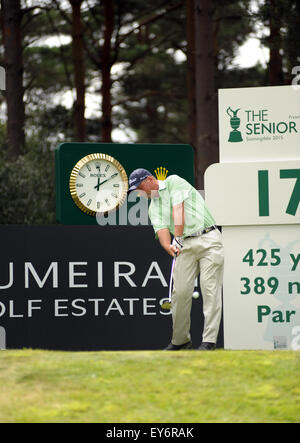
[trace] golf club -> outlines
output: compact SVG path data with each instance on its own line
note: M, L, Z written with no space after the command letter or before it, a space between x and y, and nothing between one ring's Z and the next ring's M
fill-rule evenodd
M176 255L173 257L172 264L170 277L169 290L169 296L168 301L164 302L161 306L163 309L170 310L172 307L171 296L172 298L172 288L173 276L176 259Z

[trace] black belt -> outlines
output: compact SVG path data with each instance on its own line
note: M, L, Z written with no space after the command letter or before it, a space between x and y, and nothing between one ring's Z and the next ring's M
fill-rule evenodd
M201 235L205 234L212 231L213 230L218 229L216 225L215 225L208 227L204 229L203 230L198 232L193 235L185 237L185 239L190 238L197 237Z

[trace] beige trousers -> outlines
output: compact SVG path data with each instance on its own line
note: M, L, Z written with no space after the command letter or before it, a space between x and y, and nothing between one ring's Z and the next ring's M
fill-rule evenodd
M172 297L172 310L173 330L172 343L175 345L181 345L191 340L190 330L192 298L192 294L194 289L195 279L200 271L200 284L203 300L204 326L202 341L207 342L216 343L220 324L222 309L222 298L221 294L223 275L224 257L222 240L222 236L219 230L216 229L198 237L189 238L184 240L184 245L179 255L176 260L174 271L174 283Z

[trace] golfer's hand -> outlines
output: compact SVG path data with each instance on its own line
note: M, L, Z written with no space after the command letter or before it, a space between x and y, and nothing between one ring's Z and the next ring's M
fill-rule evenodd
M183 247L183 239L182 239L178 237L174 237L174 238L171 245L170 246L171 254L174 258L174 255L179 255L181 250Z
M173 257L178 256L180 252L176 247L171 244L166 248L166 249L169 255L171 255Z

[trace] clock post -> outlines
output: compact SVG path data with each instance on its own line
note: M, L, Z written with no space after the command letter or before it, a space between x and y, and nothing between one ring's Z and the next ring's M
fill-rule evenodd
M127 205L127 213L134 204L127 200L127 188L128 184L127 177L136 168L143 167L154 173L158 167L163 167L171 174L178 174L194 185L194 154L193 149L190 145L152 144L88 143L63 143L56 148L56 200L57 222L66 225L97 225L97 219L96 215L107 214L114 211L116 215L116 224L124 224L124 219L119 223L119 210L123 205Z

